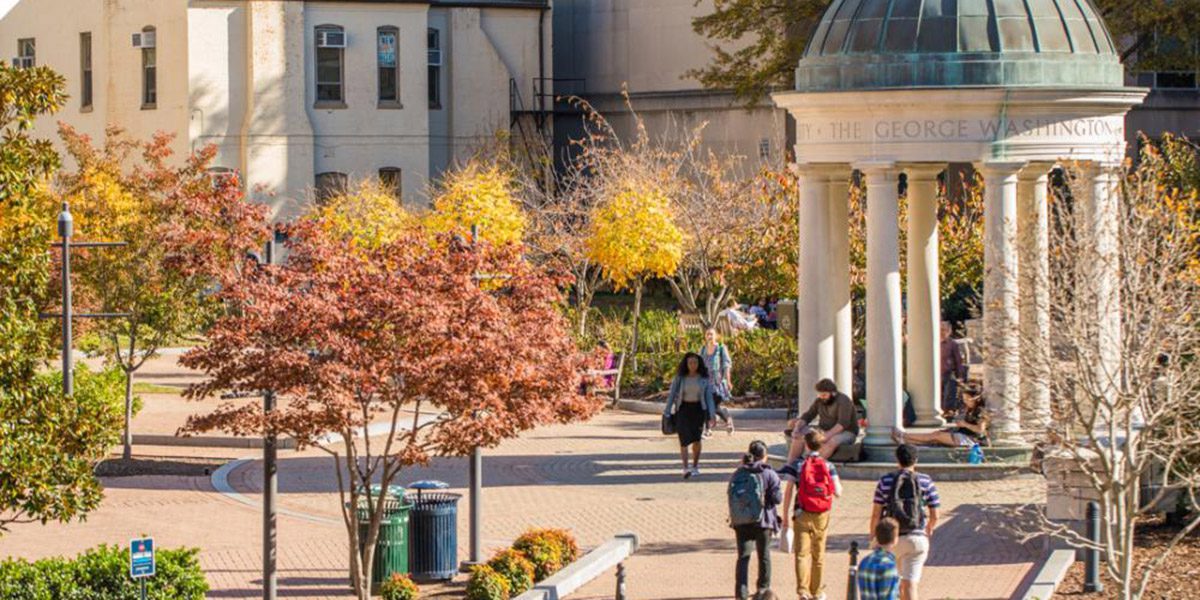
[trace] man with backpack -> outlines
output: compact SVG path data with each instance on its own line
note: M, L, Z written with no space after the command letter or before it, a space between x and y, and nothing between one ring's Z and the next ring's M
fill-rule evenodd
M766 463L767 449L765 442L753 441L743 459L743 463L732 476L727 489L730 525L735 530L738 552L735 574L736 586L735 595L738 600L749 599L748 573L751 554L756 552L758 559L758 574L756 589L756 598L769 590L771 574L770 551L770 536L779 529L780 519L776 510L782 498L779 475Z
M823 573L826 539L833 499L841 495L841 483L835 467L823 458L820 451L825 441L824 435L818 430L809 430L804 436L805 456L780 470L781 478L788 482L784 505L793 509L792 521L795 540L795 559L797 594L801 600L823 600L825 596L822 577ZM786 539L787 524L785 519L783 534ZM793 505L793 492L796 500Z
M874 504L869 531L874 532L879 521L884 517L895 519L899 525L899 535L895 544L894 554L900 577L900 600L920 600L917 589L924 564L929 554L930 539L937 522L940 499L935 485L930 477L915 470L918 456L917 447L902 443L895 449L899 470L885 475L878 482L874 496Z

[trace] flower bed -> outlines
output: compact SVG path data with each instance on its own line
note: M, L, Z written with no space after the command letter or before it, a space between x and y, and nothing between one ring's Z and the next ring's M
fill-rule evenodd
M552 575L579 557L579 550L576 540L568 531L560 529L537 529L528 531L515 540L512 547L499 552L485 564L474 567L467 585L466 600L508 600L523 593L537 583Z

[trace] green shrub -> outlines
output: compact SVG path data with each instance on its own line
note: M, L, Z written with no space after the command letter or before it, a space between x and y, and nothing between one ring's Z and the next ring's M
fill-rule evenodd
M553 537L545 535L544 530L530 530L516 539L511 547L525 556L534 565L534 572L535 582L541 582L562 568L565 564L561 546Z
M515 596L527 591L534 583L535 568L533 563L521 553L512 549L507 549L497 553L486 565L507 579L510 587L510 593Z
M419 588L407 574L394 573L379 586L379 593L383 600L416 600L419 596Z
M128 575L129 551L116 546L102 545L86 551L74 559L46 558L31 563L20 559L8 559L0 563L0 598L18 600L136 600L139 596L139 584ZM209 588L197 560L198 549L164 549L156 551L156 576L147 580L147 598L158 600L202 600Z
M772 397L795 398L797 394L797 380L796 375L797 345L794 339L779 331L756 329L733 337L726 341L733 362L732 381L735 395L742 395L750 391Z
M471 575L466 588L466 600L509 600L511 596L511 588L507 579L488 565L479 565L472 568Z

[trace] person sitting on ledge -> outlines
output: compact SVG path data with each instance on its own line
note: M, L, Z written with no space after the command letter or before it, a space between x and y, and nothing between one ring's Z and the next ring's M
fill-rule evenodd
M825 439L818 454L828 461L840 445L856 442L859 429L856 410L853 402L846 394L839 392L836 385L830 378L820 379L815 387L818 396L809 409L793 422L789 423L788 430L792 433L788 459L789 464L798 459L804 451L804 436L812 428L824 433Z
M989 414L985 402L979 394L971 393L963 393L963 404L955 414L952 426L929 433L907 433L898 429L893 429L892 438L899 444L930 445L937 446L970 448L977 444L988 445L988 436Z

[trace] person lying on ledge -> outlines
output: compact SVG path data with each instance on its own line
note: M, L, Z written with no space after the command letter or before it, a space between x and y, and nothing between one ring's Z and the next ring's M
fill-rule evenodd
M962 398L963 404L955 414L953 424L946 428L929 433L909 433L893 428L892 437L899 444L925 445L970 448L976 444L988 445L988 427L990 418L985 402L979 394L965 393Z

